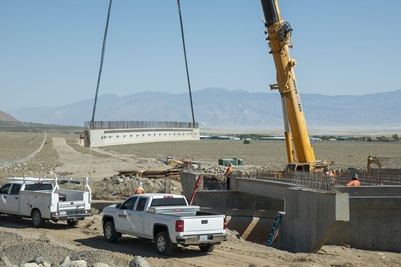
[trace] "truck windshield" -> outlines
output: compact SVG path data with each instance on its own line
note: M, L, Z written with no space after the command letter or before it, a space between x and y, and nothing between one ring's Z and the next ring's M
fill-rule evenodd
M52 190L53 188L52 184L27 184L25 188L25 191L31 191L48 190Z
M153 199L151 205L149 205L154 207L157 206L186 206L187 204L184 198L161 198L157 199Z

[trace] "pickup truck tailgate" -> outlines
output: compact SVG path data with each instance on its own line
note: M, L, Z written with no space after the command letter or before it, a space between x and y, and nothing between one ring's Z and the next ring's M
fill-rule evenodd
M176 243L186 245L198 245L215 243L219 243L226 240L225 223L225 215L199 215L192 217L181 217L181 222L180 220L176 222L176 229L178 223L178 228L183 231L177 231L175 238Z
M207 232L210 233L214 231L221 232L223 231L224 227L224 215L209 215L207 216L206 216L184 217L184 231L186 234Z

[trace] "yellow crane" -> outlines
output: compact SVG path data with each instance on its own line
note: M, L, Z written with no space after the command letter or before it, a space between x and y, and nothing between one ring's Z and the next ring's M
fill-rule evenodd
M292 28L289 23L282 19L278 5L277 0L261 0L262 7L264 13L267 38L271 50L269 52L273 57L277 74L277 84L270 85L271 90L277 90L280 92L284 122L284 131L286 143L287 157L288 163L287 170L308 171L316 171L328 165L326 161L316 161L314 151L311 145L299 92L294 72L296 61L290 57L289 49L293 47L291 37Z

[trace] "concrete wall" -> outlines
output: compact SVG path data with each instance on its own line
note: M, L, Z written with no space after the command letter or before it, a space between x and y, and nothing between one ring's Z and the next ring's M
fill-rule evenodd
M218 190L211 190L203 191L203 184L202 182L193 204L201 206L202 208L224 213L229 216L248 216L269 218L274 219L278 212L284 210L284 201L279 199L268 197L261 195L245 193L236 191ZM199 173L181 172L181 182L184 194L189 201L193 193Z
M339 227L331 238L326 242L329 244L348 244L352 247L370 250L380 250L401 252L401 186L369 186L364 187L341 187L336 190L349 193L350 213L350 221Z
M307 190L295 189L288 189L286 196L287 203L285 213L282 220L281 233L279 237L279 248L293 252L317 252L321 247L335 231L338 226L349 220L349 205L347 193L325 192L316 192Z
M128 144L171 141L183 141L200 140L200 135L199 128L163 128L159 129L155 128L135 128L131 129L107 129L85 130L84 135L84 147L97 147Z
M274 222L274 219L278 212L284 209L284 200L276 199L258 195L232 191L222 190L214 190L202 191L203 187L201 183L200 189L195 198L194 204L201 206L201 209L206 211L224 214L227 216L227 225L228 229L238 231L238 236L249 241L265 244L268 238ZM197 179L200 173L181 172L181 182L183 189L183 194L189 199L191 198Z
M238 192L232 192L224 190L212 190L208 191L202 191L198 193L193 204L201 206L204 209L208 209L226 214L228 216L244 216L274 219L278 212L284 209L284 201L282 200L270 198L262 196Z
M180 173L180 178L183 191L183 196L184 194L188 201L190 201L192 195L198 178L201 173L195 172L186 172L184 171ZM198 189L198 191L202 191L203 187L203 181Z
M298 189L292 189L290 184L269 181L241 178L232 178L230 191L223 190L215 191L211 190L198 192L195 204L213 211L217 211L233 217L243 216L263 218L269 219L263 227L258 229L254 227L253 232L258 231L267 239L273 225L274 219L279 211L284 211L279 237L274 245L282 249L294 252L317 252L339 225L349 220L349 205L347 193L331 192L316 192ZM192 195L197 175L185 172L181 177L181 182L186 195ZM244 230L240 223L234 223L232 228L240 232L244 231L248 235L249 229Z
M331 244L340 245L345 243L352 247L362 249L392 251L401 252L401 186L384 186L336 187L334 192L316 192L292 188L286 184L240 178L231 180L231 188L237 191L211 191L198 193L195 203L232 216L242 216L242 224L234 224L232 229L246 232L244 223L251 224L252 217L258 216L267 218L265 228L261 227L259 231L265 236L267 232L261 232L266 228L270 230L273 224L272 219L277 211L285 211L278 237L274 245L282 249L294 252L315 252L324 244ZM190 198L196 182L197 175L187 174L181 177L181 181ZM261 195L269 195L284 199L274 204L277 199L255 197L256 194ZM267 211L261 212L261 207ZM244 217L248 216L247 223Z
M201 206L202 211L203 210L227 215L227 225L228 229L236 231L241 238L253 242L265 244L268 238L274 222L275 217L279 211L284 209L284 201L282 200L270 198L262 196L238 192L232 192L224 190L213 190L209 191L202 191L197 194L194 204Z
M287 190L291 185L277 181L259 180L255 179L243 178L233 177L235 178L231 178L230 185L230 189L233 191L238 191L242 192L271 197L269 198L283 199L285 198Z

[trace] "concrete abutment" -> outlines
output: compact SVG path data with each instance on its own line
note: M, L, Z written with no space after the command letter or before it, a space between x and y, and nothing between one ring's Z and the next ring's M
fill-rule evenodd
M285 215L283 215L281 232L278 248L292 252L311 252L316 253L335 232L338 227L349 220L349 205L347 193L331 192L315 192L307 190L288 188L286 195L286 206Z
M331 192L315 191L292 187L295 185L271 181L242 178L231 178L231 190L209 191L199 191L194 203L210 210L223 213L234 218L240 218L245 223L251 224L255 217L264 219L258 221L259 227L254 230L264 237L259 239L263 241L267 239L278 211L285 211L277 239L273 246L292 252L317 252L323 244L340 245L348 244L353 248L401 252L401 190L401 186L370 186L352 187L338 186ZM182 173L181 180L185 196L190 199L199 174L189 173ZM241 236L247 227L242 224L238 231ZM258 234L247 234L249 238Z

